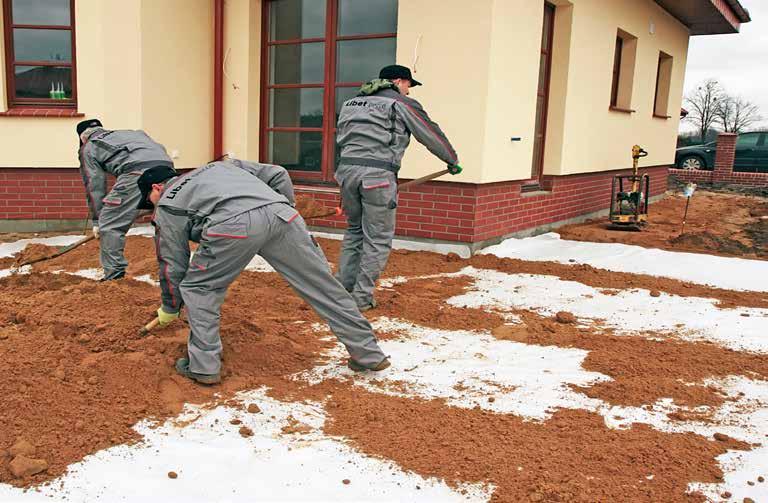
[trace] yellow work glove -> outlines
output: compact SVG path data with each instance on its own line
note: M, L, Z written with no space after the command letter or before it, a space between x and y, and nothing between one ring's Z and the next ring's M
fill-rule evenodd
M158 318L160 327L164 327L171 323L179 317L179 313L166 313L161 306L157 311Z

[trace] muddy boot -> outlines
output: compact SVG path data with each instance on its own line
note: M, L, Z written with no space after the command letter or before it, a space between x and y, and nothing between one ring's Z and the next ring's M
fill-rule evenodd
M199 383L208 385L217 384L221 382L220 374L211 375L194 373L189 370L189 360L186 358L181 358L176 361L175 368L178 374L190 379Z
M370 368L363 366L350 358L348 361L348 367L352 370L358 372L369 371L367 370L376 371L380 371L390 367L391 363L387 357L374 367Z
M361 313L373 309L377 307L377 303L375 299L371 298L371 302L368 304L363 306L359 306L359 309Z
M117 280L121 279L125 277L125 272L122 272L112 277L105 277L99 280L99 282L103 282L108 281Z

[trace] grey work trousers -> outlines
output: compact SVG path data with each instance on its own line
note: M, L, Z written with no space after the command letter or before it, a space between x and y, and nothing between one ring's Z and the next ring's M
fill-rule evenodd
M331 274L328 264L321 250L310 235L302 218L294 208L285 203L275 203L249 211L203 230L200 245L193 256L188 270L178 288L187 309L191 331L188 343L190 371L210 375L219 374L221 366L220 309L229 286L243 270L256 254L262 256L327 323L340 342L345 346L354 361L368 368L374 368L386 358L379 346L369 323L360 313L352 298ZM258 316L258 306L254 306L254 316Z
M104 205L100 213L98 221L100 250L100 262L103 269L105 279L111 279L124 275L128 262L124 254L126 234L139 214L137 207L141 195L137 182L138 178L146 170L142 169L118 176L113 188L102 200Z
M346 165L339 168L336 173L336 178L341 187L341 194L343 209L347 217L348 226L342 244L337 277L346 290L351 293L357 304L361 308L372 304L375 285L388 260L391 250L395 229L397 186L397 178L395 174L383 169L361 166L350 166Z

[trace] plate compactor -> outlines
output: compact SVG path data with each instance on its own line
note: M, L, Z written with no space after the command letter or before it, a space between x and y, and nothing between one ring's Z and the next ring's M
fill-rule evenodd
M636 144L632 149L633 169L632 175L619 175L614 177L612 184L612 197L609 216L610 222L609 229L631 231L639 231L647 223L648 213L648 200L650 179L647 174L639 175L638 170L639 159L648 155L646 151Z

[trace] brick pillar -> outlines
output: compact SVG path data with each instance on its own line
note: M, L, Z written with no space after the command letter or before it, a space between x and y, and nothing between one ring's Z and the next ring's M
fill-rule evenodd
M719 181L724 180L729 177L733 172L735 157L735 151L738 135L734 133L719 133L717 140L715 163L713 174L713 181Z

